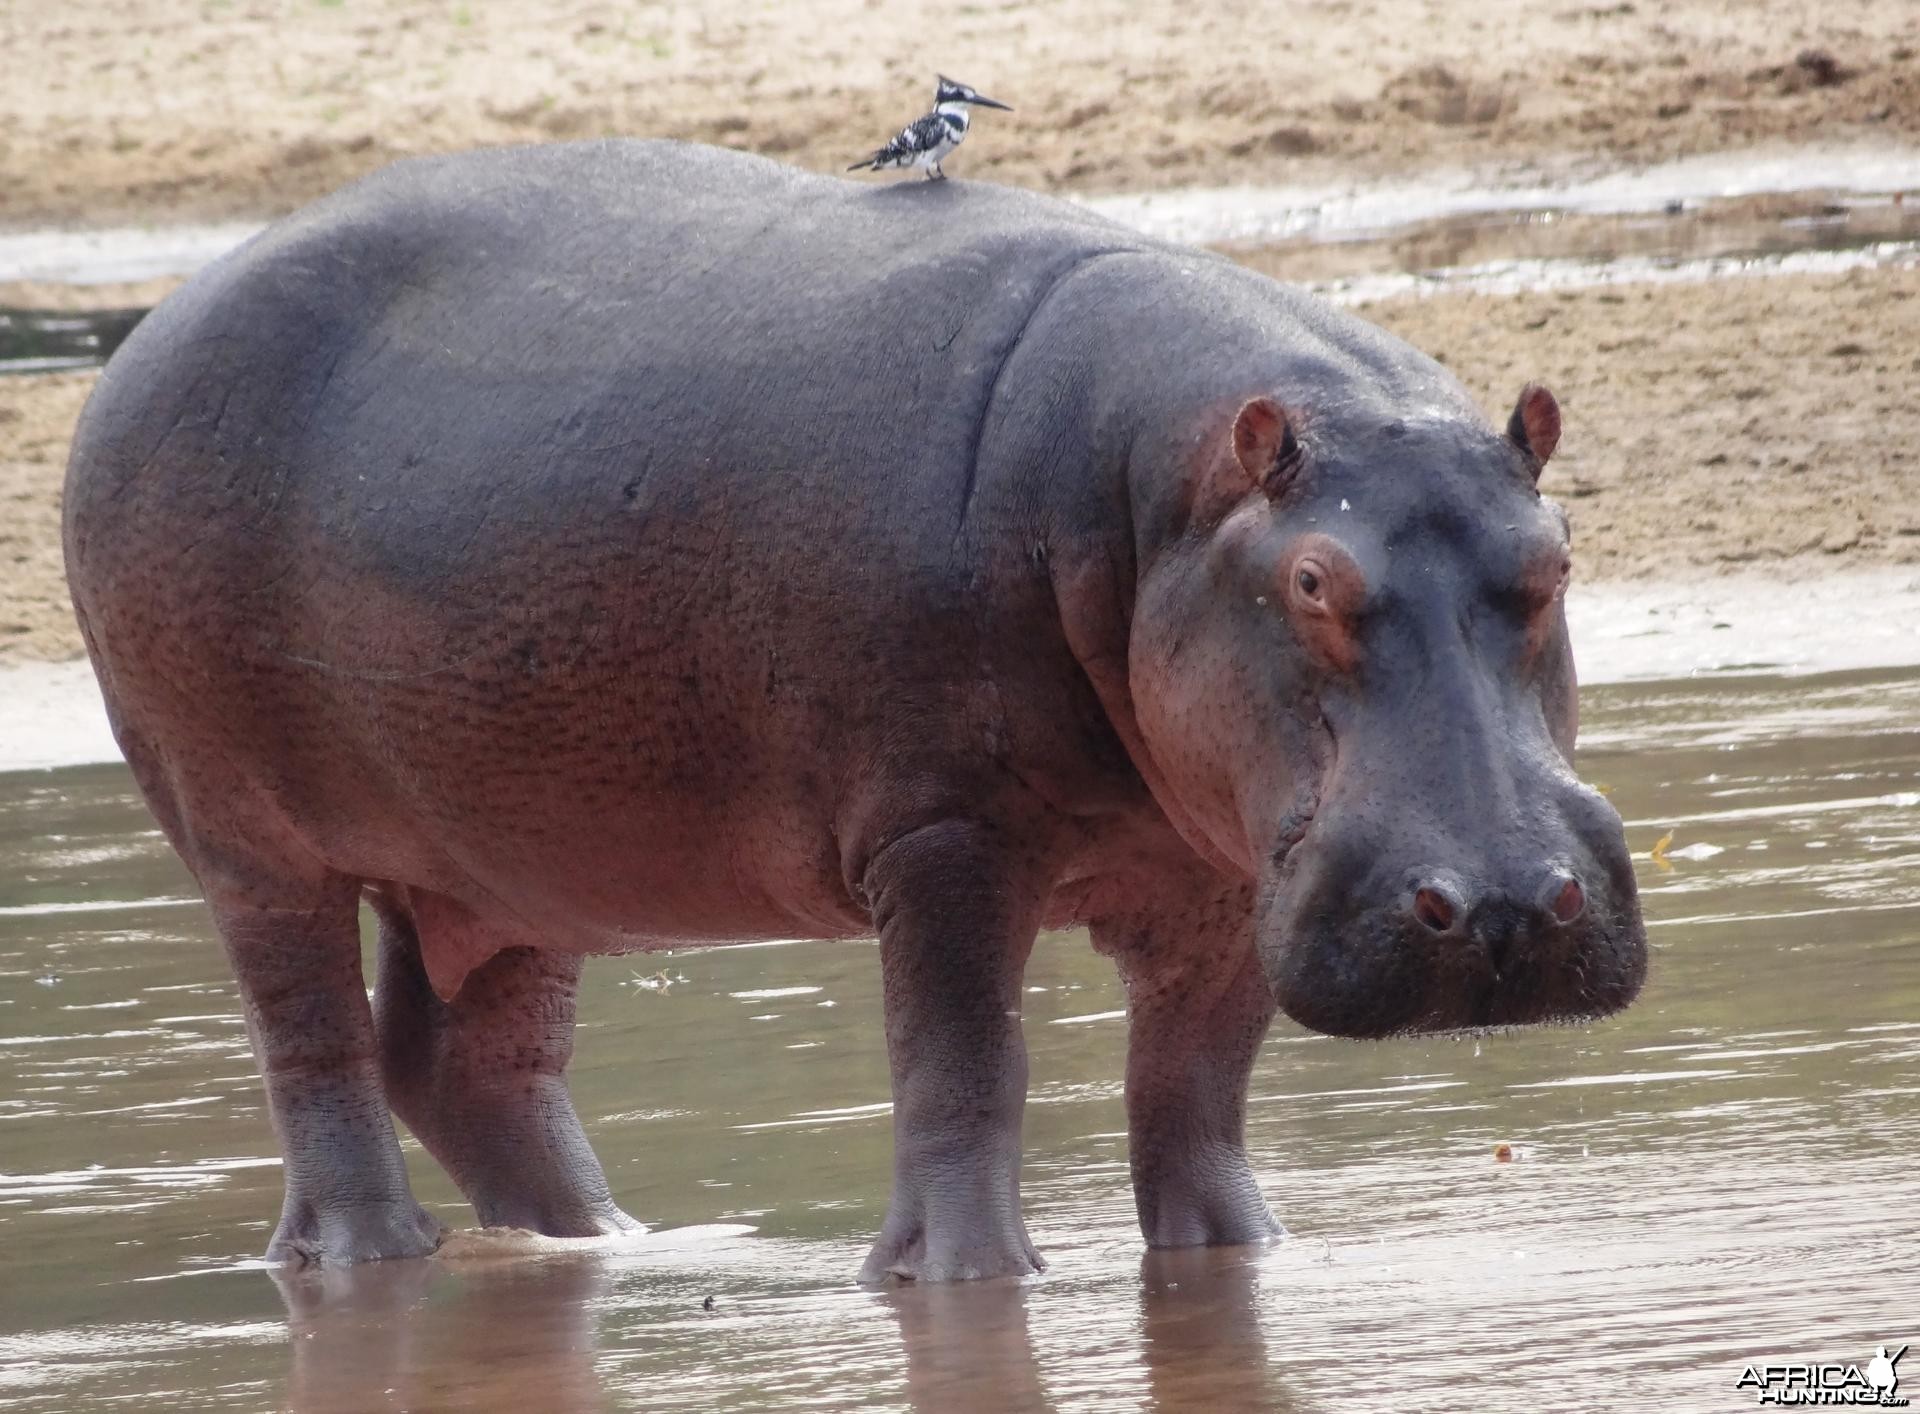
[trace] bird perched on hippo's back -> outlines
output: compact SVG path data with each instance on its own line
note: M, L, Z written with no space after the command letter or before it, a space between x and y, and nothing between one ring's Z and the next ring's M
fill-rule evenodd
M926 169L929 180L944 180L941 162L962 142L970 126L970 107L988 107L1012 112L1009 105L985 97L969 86L938 75L934 109L903 128L890 142L847 170L880 170L910 168Z

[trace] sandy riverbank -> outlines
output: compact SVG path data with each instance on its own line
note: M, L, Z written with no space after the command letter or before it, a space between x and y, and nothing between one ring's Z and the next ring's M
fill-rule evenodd
M1920 7L1891 0L1673 0L1659 5L1608 0L1349 0L1278 8L1251 0L1059 0L955 5L927 0L791 0L755 7L590 0L86 0L0 7L0 50L11 58L0 102L0 225L274 215L398 156L485 144L620 134L673 136L734 145L821 170L838 170L923 109L936 68L964 78L1019 110L988 116L954 165L962 174L1057 190L1111 191L1236 182L1347 180L1358 174L1595 156L1647 160L1790 139L1911 141L1920 131Z

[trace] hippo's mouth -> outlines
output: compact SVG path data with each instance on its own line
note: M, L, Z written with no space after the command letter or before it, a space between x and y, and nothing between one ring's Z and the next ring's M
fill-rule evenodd
M1483 946L1434 947L1390 910L1378 910L1340 926L1323 919L1302 919L1285 895L1297 856L1279 871L1269 919L1301 919L1260 949L1268 978L1281 1009L1298 1023L1326 1034L1366 1039L1459 1032L1480 1033L1523 1026L1586 1023L1622 1010L1638 993L1645 971L1644 944L1629 919L1595 917L1578 928L1562 929L1496 964Z
M1270 867L1283 872L1296 847L1304 841L1320 807L1320 792L1315 783L1302 782L1297 789L1294 800L1280 822L1270 854Z
M1513 941L1502 950L1475 939L1442 940L1428 936L1397 907L1375 907L1343 918L1316 903L1312 811L1290 817L1263 885L1256 937L1265 974L1281 1010L1297 1023L1324 1034L1366 1039L1403 1035L1478 1034L1525 1026L1587 1023L1623 1009L1637 995L1645 974L1644 936L1635 910L1597 903L1576 926L1553 928Z
M1304 842L1314 816L1314 811L1311 807L1303 811L1292 812L1283 820L1271 858L1274 867L1283 870L1296 847Z

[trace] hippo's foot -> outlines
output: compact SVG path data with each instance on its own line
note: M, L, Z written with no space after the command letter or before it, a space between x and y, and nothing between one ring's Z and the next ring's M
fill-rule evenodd
M445 1237L442 1223L409 1198L370 1206L324 1211L290 1196L265 1257L270 1264L294 1266L313 1264L336 1266L391 1259L424 1257L434 1252Z
M477 1192L473 1198L477 1218L483 1227L520 1229L558 1238L588 1238L644 1233L645 1226L615 1205L607 1195L596 1164L594 1178L599 1181L597 1194L589 1184L536 1192L520 1189L497 1196Z
M1284 1230L1271 1213L1242 1151L1234 1147L1195 1157L1179 1173L1139 1174L1136 1195L1144 1237L1151 1248L1163 1248L1263 1244L1284 1235Z
M644 1227L617 1207L568 1094L564 1071L570 1059L579 958L521 946L502 950L468 974L453 1002L443 1001L430 986L422 958L421 928L442 930L440 945L458 952L458 931L481 926L450 902L415 891L409 913L385 896L375 897L382 941L375 1009L381 1068L387 1100L470 1199L481 1226L522 1229L551 1237L584 1238L642 1231Z
M895 1280L938 1282L999 1278L1023 1278L1039 1274L1047 1266L1028 1237L1017 1215L1012 1220L963 1226L941 1223L931 1227L917 1219L897 1222L892 1214L861 1270L859 1281L872 1286Z

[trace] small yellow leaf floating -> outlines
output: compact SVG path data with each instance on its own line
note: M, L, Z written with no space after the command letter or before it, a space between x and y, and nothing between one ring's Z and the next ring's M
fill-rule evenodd
M1662 871L1670 871L1673 867L1667 854L1674 839L1674 831L1670 829L1652 847L1649 857Z
M1615 790L1612 785L1599 782L1588 782L1588 786L1604 797L1610 798Z
M1495 1146L1494 1153L1495 1162L1503 1163L1512 1162L1514 1158L1514 1152L1510 1143L1502 1142Z

